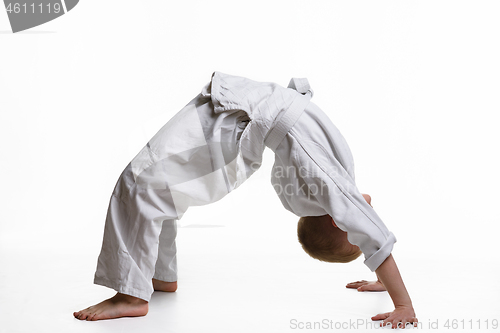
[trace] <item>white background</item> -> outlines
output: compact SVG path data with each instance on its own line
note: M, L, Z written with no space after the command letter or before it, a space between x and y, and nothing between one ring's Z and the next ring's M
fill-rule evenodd
M6 12L0 9L0 173L2 177L0 200L0 332L135 332L139 330L169 332L294 332L289 320L349 322L393 310L388 293L361 293L343 288L347 282L374 277L360 258L351 264L325 264L306 257L296 240L296 217L282 208L269 180L274 155L267 151L262 169L236 191L211 206L191 208L179 223L179 290L174 294L154 294L147 317L87 323L73 319L72 313L113 295L114 291L92 284L109 197L120 172L162 125L202 90L214 71L287 85L291 77L307 77L315 93L313 101L329 115L347 139L355 158L357 183L361 192L371 194L374 207L398 240L393 252L424 330L437 320L441 329L447 320L473 320L473 328L486 331L485 320L500 319L498 239L499 174L500 4L496 1L147 1L84 1L63 17L24 32L12 34ZM365 331L363 324L352 331Z

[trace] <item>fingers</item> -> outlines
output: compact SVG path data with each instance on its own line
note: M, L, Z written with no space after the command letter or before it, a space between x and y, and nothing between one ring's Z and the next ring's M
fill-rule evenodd
M353 282L347 284L345 288L356 289L361 292L364 291L385 291L386 289L380 282L376 281L370 281L363 280L359 281Z
M378 320L384 320L388 318L390 316L391 312L387 312L387 313L378 314L375 316L371 317L371 319L375 321Z
M416 318L415 313L412 307L398 307L394 311L376 315L376 316L372 317L372 320L384 320L380 323L380 327L391 325L392 329L398 328L402 328L402 329L406 328L407 324L413 323L413 327L418 327L417 322L418 324L418 319Z
M394 318L389 316L389 317L380 324L381 327L385 327L386 326L391 325L391 328L398 328L399 325L400 327L402 323L397 320Z
M380 327L391 325L392 330L393 329L399 328L403 329L406 328L408 324L413 324L414 328L418 326L418 319L414 317L412 318L407 319L403 319L392 316L391 317L389 312L389 316L381 323L380 322ZM376 320L378 319L372 319L374 318L378 316L379 315L376 316L371 319Z
M347 284L346 287L347 288L351 288L355 289L365 284L369 283L369 282L365 280L361 280L361 281L352 282Z
M368 283L357 288L358 291L361 292L366 291L375 292L386 291L386 289L382 284L378 283Z
M356 289L360 292L367 291L373 291L374 289L375 288L368 286L370 285L363 285L359 287Z
M360 280L362 281L358 281L349 283L350 284L356 284L365 283L368 281L364 280Z

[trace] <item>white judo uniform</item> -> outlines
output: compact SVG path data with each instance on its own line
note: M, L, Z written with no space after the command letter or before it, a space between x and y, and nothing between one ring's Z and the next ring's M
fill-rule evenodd
M199 206L217 201L239 186L260 167L265 146L275 151L275 161L272 172L271 181L284 207L298 216L318 216L328 214L333 217L338 227L347 232L349 242L359 246L365 257L365 264L373 271L389 256L396 240L373 209L364 199L355 185L353 157L345 140L326 114L310 100L313 94L306 79L292 79L287 89L275 83L254 81L246 78L214 72L210 81L195 98L161 128L127 166L119 177L110 199L106 220L102 248L98 260L94 283L112 288L119 292L149 301L153 291L152 278L164 281L177 281L176 236L177 222L190 206Z

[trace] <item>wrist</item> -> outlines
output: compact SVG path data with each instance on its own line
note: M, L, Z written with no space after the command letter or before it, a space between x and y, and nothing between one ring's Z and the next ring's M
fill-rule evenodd
M396 309L400 308L401 309L405 309L403 308L409 309L413 309L413 306L410 300L406 302L394 302L394 305Z

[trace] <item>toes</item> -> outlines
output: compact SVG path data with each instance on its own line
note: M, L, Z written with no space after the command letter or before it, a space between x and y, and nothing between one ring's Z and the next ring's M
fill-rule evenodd
M95 321L100 319L99 316L100 315L102 311L97 310L93 312L90 312L86 319L88 321Z
M83 312L83 314L81 318L83 320L88 320L88 319L92 314L92 312L90 311L87 311Z
M91 306L87 308L73 313L74 317L80 320L84 320L90 316L93 313L92 308L93 310L93 306Z
M107 319L111 318L111 317L103 315L103 312L105 311L100 310L102 311L96 311L95 313L90 320L93 321L101 320L103 319Z
M96 321L102 319L100 316L101 312L97 312L93 314L89 320L92 321Z

